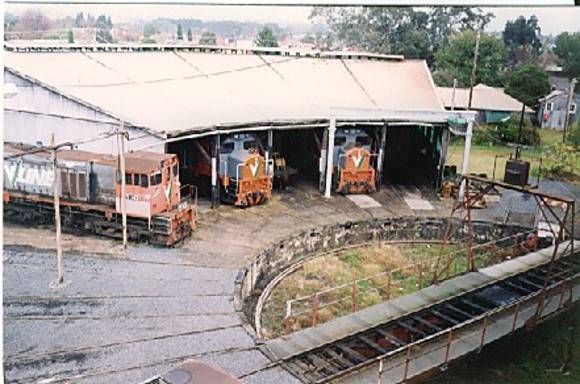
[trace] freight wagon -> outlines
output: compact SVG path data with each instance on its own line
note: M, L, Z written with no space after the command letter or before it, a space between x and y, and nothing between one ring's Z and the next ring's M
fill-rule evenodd
M62 150L58 151L57 174L53 174L51 157L48 151L41 148L6 143L4 147L4 215L6 219L28 224L35 223L52 223L54 214L52 178L56 177L56 188L60 197L61 219L65 228L80 229L103 235L117 238L122 236L121 203L121 183L118 159L112 156L77 150ZM195 229L197 191L192 186L180 186L177 155L141 151L125 154L126 169L125 174L125 203L127 215L128 239L135 241L148 241L152 243L169 246L185 238Z

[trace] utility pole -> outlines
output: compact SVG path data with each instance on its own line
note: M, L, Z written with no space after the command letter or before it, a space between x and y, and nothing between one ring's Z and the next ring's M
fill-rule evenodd
M62 250L61 237L60 203L59 198L58 184L57 183L58 178L57 155L57 150L55 144L55 135L53 132L51 136L52 160L52 171L53 175L52 182L54 213L54 217L56 232L57 262L58 278L51 285L51 287L56 288L61 287L64 283L64 270Z
M568 95L568 98L566 106L566 111L564 125L563 140L563 144L565 141L569 123L570 115L570 110L572 102L574 97L574 93L575 87L577 80L576 78L572 78L570 84ZM576 113L578 113L577 110Z
M473 94L473 89L476 77L476 73L478 57L479 47L480 44L481 30L478 30L476 38L476 42L473 60L472 71L470 81L470 88L468 104L467 110L471 110Z
M127 225L126 202L126 183L125 160L125 130L124 123L122 120L118 134L118 145L119 163L121 178L121 188L120 205L122 217L123 248L124 250L127 249Z
M455 108L455 99L457 84L457 78L454 78L453 83L452 95L451 106L451 107L452 112Z

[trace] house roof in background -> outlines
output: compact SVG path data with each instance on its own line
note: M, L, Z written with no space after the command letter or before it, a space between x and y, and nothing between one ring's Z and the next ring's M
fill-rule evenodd
M338 56L322 53L317 57L294 55L211 53L172 49L144 52L63 51L59 52L4 52L5 66L14 73L134 125L172 136L210 129L217 126L270 124L277 121L328 119L335 108L378 108L407 111L445 111L424 61L372 55L364 57L359 53L342 53ZM9 99L6 108L10 108Z
M478 84L473 90L472 109L477 110L499 111L512 112L520 112L522 107L522 103L516 99L505 93L504 88L494 87L490 87L483 84ZM467 109L469 98L469 88L456 88L454 104L455 108L463 109ZM438 87L437 90L446 108L450 108L453 104L453 88L449 87ZM526 107L526 112L533 112L532 108Z

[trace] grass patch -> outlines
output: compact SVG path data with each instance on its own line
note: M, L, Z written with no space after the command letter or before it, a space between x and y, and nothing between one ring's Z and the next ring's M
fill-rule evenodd
M473 145L471 149L469 165L469 173L486 174L491 179L494 173L494 161L497 161L495 171L495 179L503 180L506 161L514 154L515 148L502 145ZM546 148L561 143L562 139L562 132L554 130L539 129L541 145L522 150L522 158L530 162L531 166L530 172L531 178L537 176L539 171L539 161L542 156L544 162L543 167L546 168L546 156L543 152ZM461 170L464 145L463 139L458 139L451 143L448 152L448 164L457 166ZM577 169L580 169L579 163Z
M422 260L430 260L439 255L440 249L439 245L420 244L415 245L403 244L399 245L380 245L349 250L334 256L321 257L305 263L302 268L285 278L273 291L263 310L262 323L265 339L280 336L284 331L285 301L299 297L312 295L325 289L347 284L344 288L337 289L320 297L320 308L317 321L321 323L336 317L352 312L352 282L358 279L373 276L372 279L359 281L356 286L358 310L376 304L388 299L418 291L420 279L422 288L428 285L430 276L425 273L419 278L417 271L407 269L393 273L390 290L388 286L388 275L384 273ZM293 314L303 312L303 316L295 316L293 330L311 326L312 303L308 301L301 301L293 304ZM448 245L444 252L450 252L456 249L456 246Z

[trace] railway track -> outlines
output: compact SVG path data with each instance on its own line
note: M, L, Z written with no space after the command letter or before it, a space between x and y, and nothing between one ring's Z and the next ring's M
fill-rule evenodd
M541 293L547 280L547 289L554 286L580 274L580 253L576 252L573 256L569 256L537 267L445 301L430 307L375 327L284 359L283 366L302 381L306 383L322 383L331 381L349 373L359 370L379 360L403 352L415 343L449 333L450 329L457 328L491 312L496 311L528 296Z

